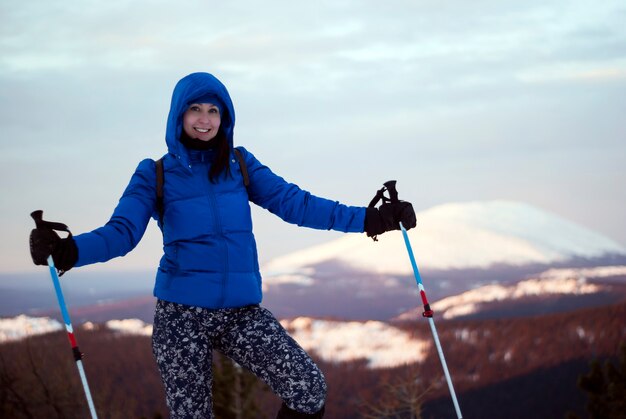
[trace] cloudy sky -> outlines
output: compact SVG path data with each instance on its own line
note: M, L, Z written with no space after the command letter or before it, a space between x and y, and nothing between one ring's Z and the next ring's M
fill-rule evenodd
M164 129L172 88L182 76L195 71L211 71L228 86L237 111L236 140L279 174L313 193L354 205L365 205L384 181L396 178L402 199L410 200L418 211L443 203L503 199L525 202L600 232L626 246L626 25L626 5L622 0L586 1L531 0L518 2L496 0L404 1L384 2L343 0L309 2L279 1L253 2L89 0L54 2L34 0L26 2L1 2L0 11L0 171L2 238L0 246L0 272L32 271L27 244L31 210L44 209L46 218L67 223L75 234L99 227L108 219L138 162L146 157L158 158L165 152ZM318 232L289 226L262 211L255 211L255 226L262 260L335 238L339 233ZM160 237L153 222L140 246L131 255L95 269L153 269L160 256Z

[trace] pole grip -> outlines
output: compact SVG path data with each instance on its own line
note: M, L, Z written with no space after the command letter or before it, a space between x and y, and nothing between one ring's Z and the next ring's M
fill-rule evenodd
M394 203L399 201L398 194L396 187L396 182L395 180L392 180L385 182L384 185L387 189L389 193L390 203Z
M38 210L34 211L30 214L33 219L35 222L37 228L39 228L43 221L43 211L41 210Z
M36 228L40 228L45 229L45 228L58 231L62 231L67 232L71 237L71 233L69 229L65 224L58 222L52 222L43 220L43 210L36 210L31 213L31 217L35 220Z

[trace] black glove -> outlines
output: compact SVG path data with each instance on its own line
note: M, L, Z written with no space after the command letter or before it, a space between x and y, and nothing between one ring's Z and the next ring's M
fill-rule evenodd
M75 242L70 232L64 224L48 222L42 220L42 211L36 211L31 214L35 220L37 227L31 231L29 239L31 256L35 265L47 265L47 259L51 254L55 265L60 275L72 268L78 260L78 250ZM53 230L58 230L67 231L69 234L67 238L62 238Z
M416 216L411 203L398 200L395 188L395 181L385 182L385 188L379 190L374 198L366 210L365 223L365 231L368 237L373 237L376 241L376 236L385 232L395 230L400 230L400 222L406 230L416 227ZM384 203L378 208L374 207L381 198ZM390 198L386 198L383 193L388 190L390 194Z

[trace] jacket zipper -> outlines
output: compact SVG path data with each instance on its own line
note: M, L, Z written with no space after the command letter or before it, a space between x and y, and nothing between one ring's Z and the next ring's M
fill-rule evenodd
M221 284L221 291L218 302L220 307L223 307L226 298L225 293L228 274L228 262L229 264L228 249L226 240L220 240L224 256L223 260L224 262L224 266ZM206 178L208 183L209 195L209 200L211 205L218 234L223 237L223 231L219 216L217 201L212 183L209 178L207 170Z

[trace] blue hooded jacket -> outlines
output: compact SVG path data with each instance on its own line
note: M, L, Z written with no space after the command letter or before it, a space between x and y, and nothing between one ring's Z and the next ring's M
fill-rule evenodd
M168 152L163 158L165 178L163 224L158 226L162 229L164 254L157 272L154 294L157 298L183 304L208 308L239 307L262 302L262 290L256 244L253 236L250 201L270 211L287 222L316 229L329 229L347 232L364 232L365 207L352 207L312 195L278 176L256 159L252 154L240 146L248 171L250 184L247 189L244 185L241 170L233 154L234 107L225 86L209 73L193 73L180 80L174 89L166 130L166 141ZM156 173L154 160L146 159L139 164L108 223L94 231L75 236L79 256L76 267L109 260L126 254L138 244L151 217L157 219L156 204ZM225 171L211 183L208 174L214 159L214 150L189 150L179 141L182 131L182 117L191 102L206 95L215 95L225 109L222 113L220 130L225 134L230 146L229 175Z

